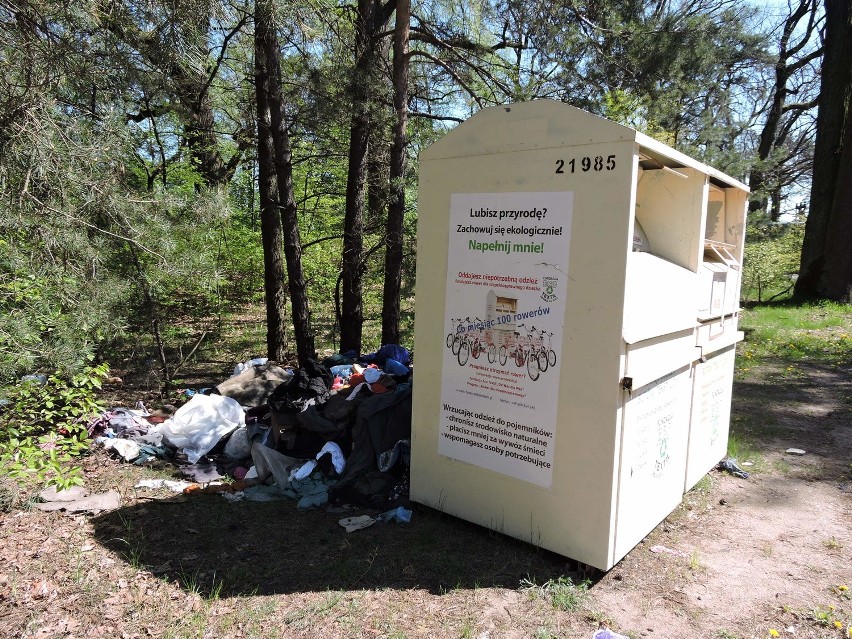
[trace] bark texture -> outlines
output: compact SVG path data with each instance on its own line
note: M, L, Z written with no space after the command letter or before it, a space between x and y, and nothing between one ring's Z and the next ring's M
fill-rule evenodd
M823 62L810 205L802 253L800 271L795 290L796 296L801 299L823 298L843 302L852 302L852 69L852 4L847 0L826 0L825 52Z

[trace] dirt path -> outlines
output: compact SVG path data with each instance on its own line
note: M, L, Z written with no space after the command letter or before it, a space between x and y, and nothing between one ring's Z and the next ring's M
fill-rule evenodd
M594 604L613 618L615 626L639 636L675 639L685 637L769 637L771 628L788 637L847 637L852 621L852 606L844 586L852 587L852 385L848 371L801 367L795 380L785 380L782 369L769 367L755 380L734 385L734 430L760 439L756 443L765 460L747 481L716 472L685 500L685 504L593 588ZM657 544L685 553L681 556L649 552ZM784 454L791 447L807 450L804 456Z

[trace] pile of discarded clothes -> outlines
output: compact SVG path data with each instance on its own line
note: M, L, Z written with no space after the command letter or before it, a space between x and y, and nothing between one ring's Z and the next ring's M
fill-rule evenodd
M91 438L128 462L143 464L159 458L175 463L181 475L195 482L206 483L231 477L239 481L240 497L261 501L284 496L297 499L299 508L311 508L331 502L381 508L407 500L410 456L412 381L411 354L399 345L386 345L370 355L336 354L321 361L309 360L297 369L281 368L261 358L237 365L232 376L214 388L187 391L188 401L170 414L151 412L140 402L134 409L113 408L88 425Z

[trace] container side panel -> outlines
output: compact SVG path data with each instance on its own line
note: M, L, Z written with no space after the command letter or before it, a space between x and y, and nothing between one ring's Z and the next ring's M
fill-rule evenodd
M675 371L633 392L624 404L624 426L618 497L616 541L612 561L617 562L643 538L681 502L689 428L690 396L690 366Z
M735 347L731 345L715 354L705 362L696 364L693 378L693 397L684 492L691 488L725 456L727 450L730 420Z
M602 568L609 568L618 438L617 415L624 277L629 240L633 142L573 145L562 139L562 146L539 150L473 155L456 149L451 134L442 146L442 155L425 154L420 166L411 493L413 500ZM546 332L534 338L545 350L538 358L538 370L529 368L529 352L524 353L522 366L510 358L514 331L526 339L528 328ZM458 436L527 458L513 458L513 465L497 459L460 454L469 443L452 439L449 449L442 442L442 433ZM563 235L544 236L565 254L538 260L537 246L543 236L525 234L523 228L562 228ZM478 394L466 403L441 401L442 387L471 389ZM538 211L548 207L547 218L499 220L499 210ZM453 343L459 324L454 320L478 317L465 346ZM448 251L452 232L473 259L463 265ZM513 330L510 336L497 334L498 324L525 324L524 330ZM545 316L522 316L546 307L554 309ZM499 340L506 338L505 362L500 359ZM467 211L469 222L459 231L460 216ZM513 199L530 195L530 207ZM469 217L498 210L497 217ZM550 469L529 460L550 460ZM488 346L493 343L497 350L489 362ZM530 246L513 255L515 243ZM551 209L563 219L550 222ZM451 422L450 415L472 423ZM450 431L450 424L469 432ZM470 145L469 135L458 146ZM540 250L552 252L547 242ZM530 286L522 291L508 286ZM485 283L483 276L498 277Z

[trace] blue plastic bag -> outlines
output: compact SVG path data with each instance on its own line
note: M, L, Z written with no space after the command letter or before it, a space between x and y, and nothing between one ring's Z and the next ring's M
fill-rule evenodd
M386 523L390 522L405 523L410 523L412 515L412 511L400 506L395 509L386 512L378 515L374 518L378 521Z

